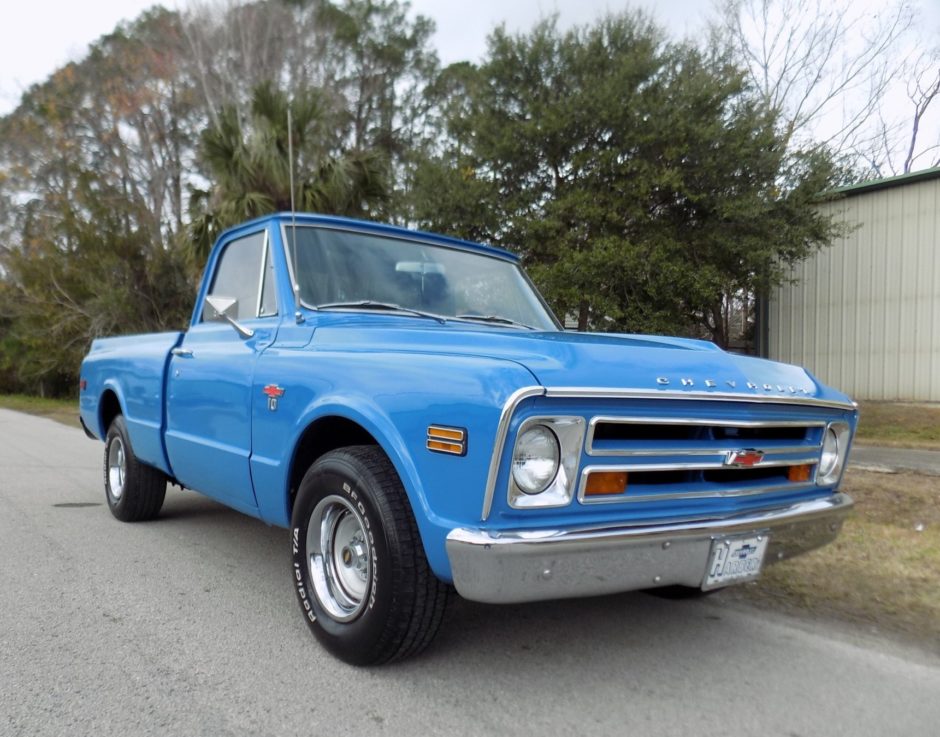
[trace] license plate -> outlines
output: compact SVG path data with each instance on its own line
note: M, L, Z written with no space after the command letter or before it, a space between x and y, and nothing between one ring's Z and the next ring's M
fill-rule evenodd
M701 588L706 590L757 579L760 574L769 537L764 534L744 537L715 539L712 543L708 569Z

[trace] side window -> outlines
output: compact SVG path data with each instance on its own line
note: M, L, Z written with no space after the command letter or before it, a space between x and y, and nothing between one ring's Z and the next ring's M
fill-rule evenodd
M226 245L219 260L209 293L212 296L223 296L237 299L237 320L248 320L260 316L269 316L277 314L275 280L273 261L269 256L264 232L259 232L233 241ZM209 319L204 312L203 320Z

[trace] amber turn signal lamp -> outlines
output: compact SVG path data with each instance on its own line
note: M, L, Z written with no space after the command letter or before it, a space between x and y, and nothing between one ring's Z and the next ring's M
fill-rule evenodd
M459 455L462 455L464 451L464 446L459 443L453 443L429 439L428 438L427 445L428 449L431 450Z
M808 482L811 477L811 472L812 466L807 464L799 465L790 466L788 472L788 480L791 482Z
M432 451L461 456L466 454L467 440L467 431L462 428L434 425L428 426L426 447Z
M627 472L593 472L589 474L584 494L587 496L598 495L621 494L626 492L628 476Z

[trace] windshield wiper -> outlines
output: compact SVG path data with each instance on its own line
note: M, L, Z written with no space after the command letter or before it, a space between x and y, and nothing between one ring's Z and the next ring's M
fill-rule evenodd
M328 309L341 309L348 308L378 310L393 312L399 312L432 319L444 324L447 320L443 316L402 306L394 303L388 303L369 300L361 300L363 301L345 302L339 302L316 305L315 309L321 310Z
M537 328L515 320L497 315L465 314L456 315L456 319L508 325L524 328L530 330L537 330Z

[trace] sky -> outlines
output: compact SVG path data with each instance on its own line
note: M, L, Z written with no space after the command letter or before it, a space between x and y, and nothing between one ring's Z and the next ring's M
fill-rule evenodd
M134 19L143 10L155 4L154 0L94 0L87 2L72 0L44 0L37 2L18 0L0 0L3 23L0 27L0 115L10 112L17 104L22 93L32 84L43 80L57 68L84 56L90 43L113 30L119 21ZM543 15L558 12L563 25L588 23L608 11L617 11L636 4L613 0L475 0L471 3L455 0L412 0L412 10L433 18L437 25L436 40L442 63L478 58L485 52L485 37L494 26L504 21L511 30L525 30ZM710 6L708 0L641 0L639 4L655 10L661 22L679 35L694 31ZM164 0L160 4L170 8L186 7L186 0Z
M32 84L43 80L56 69L69 62L83 58L90 43L113 30L118 22L135 18L143 10L155 4L154 0L94 0L87 2L72 0L44 0L40 2L19 0L0 0L3 23L0 27L0 116L14 109L22 93ZM540 18L556 12L563 27L593 22L600 15L639 5L651 12L673 37L694 36L703 31L714 0L475 0L471 3L464 0L411 0L412 11L432 17L437 27L435 41L441 61L445 64L464 59L477 60L484 54L486 37L494 26L504 22L510 31L525 31ZM910 0L921 8L923 37L931 42L940 36L940 0ZM858 6L877 9L883 6L883 0L857 0ZM163 0L164 7L185 8L192 0ZM899 103L903 107L907 103L902 93Z

